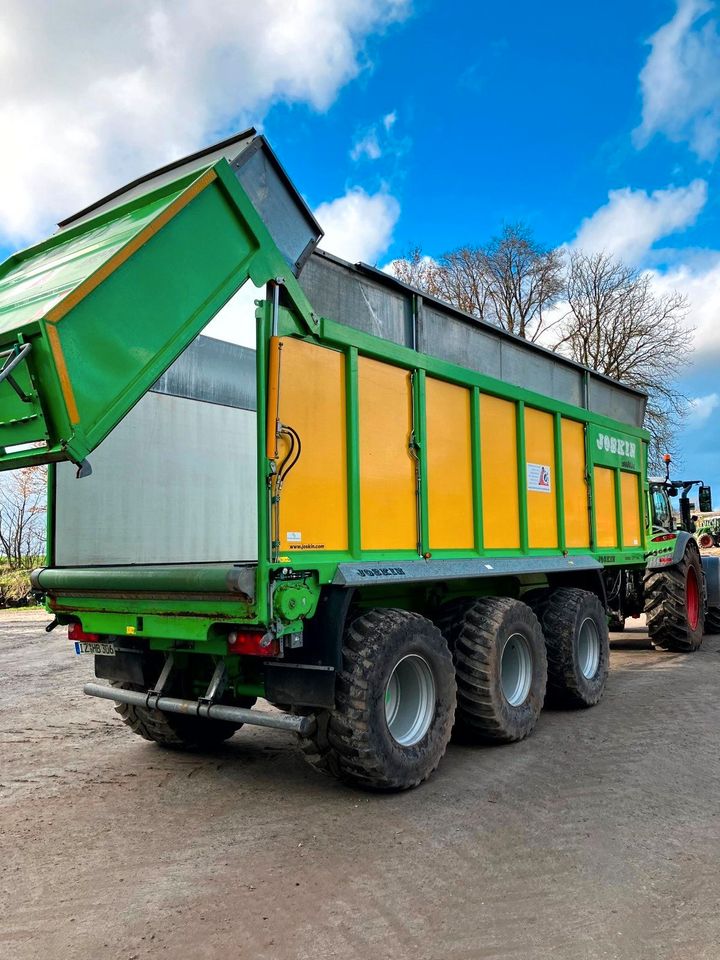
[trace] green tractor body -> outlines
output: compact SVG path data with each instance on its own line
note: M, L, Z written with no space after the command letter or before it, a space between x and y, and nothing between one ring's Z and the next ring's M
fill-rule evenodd
M646 568L641 578L637 570L626 572L620 578L611 601L610 628L616 632L624 629L625 619L645 613L649 636L655 646L671 650L691 651L700 646L704 633L715 633L720 629L720 558L700 554L697 521L689 495L694 487L698 487L698 502L703 513L712 511L712 495L710 487L699 480L674 480L669 475L670 461L668 457L665 478L651 477L648 484L648 548ZM679 519L675 518L671 501L678 497Z

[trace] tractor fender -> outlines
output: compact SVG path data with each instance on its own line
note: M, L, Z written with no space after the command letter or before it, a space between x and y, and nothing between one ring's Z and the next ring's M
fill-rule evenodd
M678 531L677 536L672 554L669 560L667 554L663 553L651 555L647 558L646 567L649 570L664 569L672 566L682 561L689 543L693 543L691 549L698 550L697 543L692 535L684 531Z
M707 603L708 607L720 607L720 557L716 556L701 556L703 570L705 575L707 594Z

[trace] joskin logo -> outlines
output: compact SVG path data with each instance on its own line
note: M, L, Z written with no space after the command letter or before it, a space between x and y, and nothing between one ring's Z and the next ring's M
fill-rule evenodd
M634 460L636 456L636 443L631 441L618 438L614 436L602 433L598 433L596 443L598 450L624 457Z
M381 568L358 568L356 572L360 578L383 578L390 577L405 576L405 572L403 568L395 567L385 567Z

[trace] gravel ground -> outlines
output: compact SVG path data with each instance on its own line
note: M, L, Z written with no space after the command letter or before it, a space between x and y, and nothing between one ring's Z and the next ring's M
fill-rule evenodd
M623 649L614 649L608 692L598 708L576 713L545 712L532 738L513 746L476 749L452 746L431 782L408 794L381 797L359 793L312 773L296 752L288 734L246 728L215 754L200 756L166 752L135 737L117 719L110 704L84 697L80 689L92 670L90 658L74 658L62 630L44 634L45 615L24 611L0 615L0 957L24 958L211 958L479 960L487 958L586 960L716 960L720 954L720 752L718 748L720 641L712 637L691 657L651 651L640 626L622 636Z

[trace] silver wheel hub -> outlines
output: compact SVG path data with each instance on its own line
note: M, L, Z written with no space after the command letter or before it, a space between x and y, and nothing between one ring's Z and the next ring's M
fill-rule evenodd
M581 625L578 635L577 657L579 670L585 679L592 679L597 673L600 662L600 638L596 623L590 618L586 618Z
M501 686L503 695L511 706L519 706L526 700L532 683L533 661L531 649L527 638L519 633L514 633L506 640L501 655L500 672Z
M402 746L410 746L419 742L426 734L434 718L436 697L434 676L428 663L421 655L409 654L398 661L391 674L386 687L385 696L385 717L390 734L395 741Z

